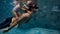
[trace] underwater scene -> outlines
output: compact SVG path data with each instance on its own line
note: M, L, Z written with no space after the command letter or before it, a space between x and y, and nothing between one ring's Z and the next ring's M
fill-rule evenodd
M36 14L31 17L29 21L26 22L28 23L22 23L20 24L19 22L18 27L14 27L10 30L8 32L4 33L0 30L0 34L60 34L60 0L36 0L36 2L39 8ZM0 0L0 23L2 23L6 18L11 17L14 15L12 12L14 5L13 7L13 3L12 5L13 0ZM22 10L18 11L22 13ZM1 28L1 24L0 26ZM24 18L24 20L25 20L25 19ZM23 22L24 22L24 21L23 20Z

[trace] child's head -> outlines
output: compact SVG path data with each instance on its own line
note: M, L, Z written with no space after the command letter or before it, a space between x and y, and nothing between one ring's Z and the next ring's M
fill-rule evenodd
M31 1L27 1L27 4L31 4L33 2Z

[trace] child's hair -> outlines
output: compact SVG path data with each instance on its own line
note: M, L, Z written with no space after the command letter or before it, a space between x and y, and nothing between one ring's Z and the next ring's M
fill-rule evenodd
M15 0L18 1L20 0Z

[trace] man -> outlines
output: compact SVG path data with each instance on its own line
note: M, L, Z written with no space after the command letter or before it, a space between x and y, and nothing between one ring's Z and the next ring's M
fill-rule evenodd
M30 16L34 14L38 8L35 3L34 3L31 1L27 1L26 5L27 3L27 5L22 6L24 7L17 7L20 9L24 10L24 13L23 14L18 16L18 18L15 18L10 24L10 25L7 30L4 30L4 32L7 32L8 31L19 23L22 19L26 17L26 18L30 18Z

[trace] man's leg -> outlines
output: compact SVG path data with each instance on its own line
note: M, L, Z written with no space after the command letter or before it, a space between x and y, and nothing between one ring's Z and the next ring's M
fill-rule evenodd
M11 26L17 24L19 23L17 22L20 22L23 18L27 17L27 19L30 15L27 13L22 15L19 17L19 18L14 20L12 24L10 24Z
M24 14L23 14L17 19L13 21L13 24L10 24L10 25L7 30L6 30L2 32L7 32L19 23L22 19L26 17L29 18L30 14L26 13Z
M11 28L18 24L22 19L26 17L29 18L32 13L33 12L28 11L27 13L23 13L22 15L12 22L12 25L11 23L9 28Z

